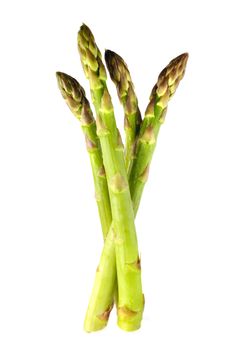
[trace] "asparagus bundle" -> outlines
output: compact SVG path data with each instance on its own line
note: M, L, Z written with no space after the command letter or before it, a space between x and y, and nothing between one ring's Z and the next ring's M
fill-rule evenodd
M96 120L95 120L83 88L75 79L64 73L57 72L58 84L62 94L75 117L80 121L84 133L92 167L98 209L105 241L92 292L84 324L85 330L89 332L99 330L105 327L114 303L114 295L116 303L119 327L127 331L133 331L140 327L144 305L144 297L142 293L141 276L141 269L134 218L137 212L144 186L147 180L149 168L152 158L161 124L163 123L169 99L174 93L185 72L188 54L182 54L170 62L159 75L158 80L151 93L150 100L145 112L145 117L142 121L134 86L126 63L120 56L108 49L105 53L105 59L111 78L116 86L119 98L124 110L124 125L126 137L125 148L116 125L113 107L106 83L107 76L100 51L97 46L92 32L86 25L82 25L78 34L78 47L84 72L90 84L91 94L96 113Z

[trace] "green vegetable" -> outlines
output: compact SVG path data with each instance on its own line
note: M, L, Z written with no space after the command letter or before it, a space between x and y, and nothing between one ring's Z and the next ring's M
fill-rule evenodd
M84 135L85 135L86 147L89 154L95 186L95 195L102 227L103 237L106 238L108 232L112 221L111 209L110 204L107 181L105 172L99 140L96 133L96 123L94 118L88 101L85 95L85 91L75 79L65 73L57 72L56 74L59 88L62 95L74 116L80 121Z
M106 50L105 55L105 59L107 66L109 72L112 80L116 86L117 91L119 99L123 106L125 115L124 120L124 126L126 138L125 147L125 161L126 165L127 173L130 173L131 168L133 161L136 142L137 137L140 129L140 125L142 120L140 111L138 105L138 101L135 92L133 83L127 66L124 60L117 54L110 50Z
M151 93L149 103L142 121L132 80L126 63L119 55L109 50L105 51L105 59L111 77L116 87L119 99L124 108L124 126L126 138L125 148L122 143L120 134L116 124L112 102L106 84L107 76L100 52L95 42L93 34L86 25L82 25L78 34L78 47L83 68L86 76L90 84L92 100L96 111L96 121L93 115L83 88L76 80L67 74L58 72L57 77L59 88L71 111L80 122L84 133L91 163L99 214L105 241L92 292L85 320L84 327L87 332L97 331L105 327L114 303L114 296L116 302L119 327L127 331L132 331L140 328L144 305L144 298L142 291L140 262L134 217L136 216L144 187L148 177L150 164L155 149L160 128L164 121L168 102L184 75L188 57L186 53L179 56L171 61L159 75L158 80Z
M184 75L186 65L188 57L188 53L184 53L171 61L163 70L159 75L157 83L153 88L150 97L150 101L147 107L143 121L141 125L140 132L136 147L135 161L132 168L129 178L130 188L135 213L137 212L139 205L143 189L148 177L150 162L151 162L161 124L164 122L168 101L175 92L178 85Z

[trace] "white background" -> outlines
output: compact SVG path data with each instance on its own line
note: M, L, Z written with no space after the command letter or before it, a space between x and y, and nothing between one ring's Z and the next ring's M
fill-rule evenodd
M10 1L1 2L0 17L0 97L0 272L0 350L120 349L147 349L170 350L233 349L233 225L232 221L233 183L233 120L232 105L233 87L232 18L231 1L100 1L41 1ZM75 76L89 93L88 84L83 74L76 48L76 34L83 21L90 26L102 51L107 47L122 55L129 65L142 110L145 109L150 91L163 67L178 54L188 51L190 55L186 75L169 106L166 122L162 128L150 174L136 222L142 259L143 279L146 306L141 331L126 333L117 328L114 310L108 326L102 333L86 334L83 330L83 321L102 245L101 230L93 194L94 190L89 161L79 124L71 114L61 97L55 78L55 71L60 70ZM123 113L117 100L113 84L108 83L115 102L118 122L122 127Z

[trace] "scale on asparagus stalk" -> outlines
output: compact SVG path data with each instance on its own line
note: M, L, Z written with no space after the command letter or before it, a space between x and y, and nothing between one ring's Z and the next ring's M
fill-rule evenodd
M117 127L111 98L107 86L107 76L101 53L89 28L83 24L78 33L78 48L85 76L89 80L92 100L95 112L95 117L82 87L73 77L61 72L56 73L58 83L61 93L73 114L80 122L84 135L92 169L98 209L104 240L104 245L97 270L93 288L84 323L84 329L89 332L103 329L107 324L111 310L116 304L118 325L122 330L133 331L140 328L144 306L144 296L142 291L141 270L135 223L134 221L139 205L144 187L147 181L151 162L160 128L164 120L168 103L184 74L188 57L187 53L182 54L171 61L161 72L149 98L149 102L142 120L142 118L130 73L124 60L117 54L109 50L105 51L105 60L110 76L116 87L119 99L124 111L125 148L123 145L120 133Z

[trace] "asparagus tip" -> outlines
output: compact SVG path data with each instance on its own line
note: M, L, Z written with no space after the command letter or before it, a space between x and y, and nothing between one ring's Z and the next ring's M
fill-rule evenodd
M153 88L150 96L150 100L155 98L156 96L160 99L160 103L163 108L165 108L171 96L173 96L178 86L184 75L188 58L189 57L188 53L184 53L171 60L170 62L161 72L159 75L158 80L156 84Z
M116 53L108 49L105 49L105 60L109 60L108 61L115 55L116 55Z

